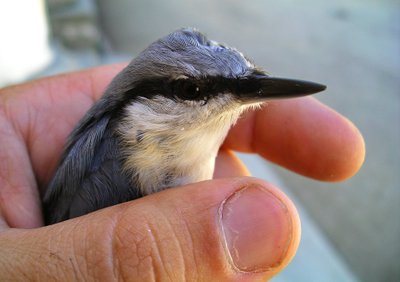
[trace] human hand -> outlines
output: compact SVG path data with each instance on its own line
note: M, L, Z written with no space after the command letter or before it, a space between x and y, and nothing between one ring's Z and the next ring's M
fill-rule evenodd
M31 279L36 280L103 280L122 279L142 281L148 279L169 280L267 280L285 267L296 252L300 235L300 225L295 207L284 194L267 182L245 176L249 174L231 150L257 153L274 162L304 175L321 180L336 181L351 177L360 167L364 158L364 142L357 129L347 120L310 97L271 102L260 111L247 113L231 131L217 159L215 179L164 191L47 227L42 227L42 220L40 198L55 169L66 138L78 121L100 95L108 83L121 69L123 65L112 65L35 81L0 90L0 277L5 280Z

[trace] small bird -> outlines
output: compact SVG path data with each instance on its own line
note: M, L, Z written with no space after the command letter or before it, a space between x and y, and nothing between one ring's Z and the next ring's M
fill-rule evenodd
M114 78L103 95L84 116L69 137L58 167L48 187L43 200L43 207L46 224L52 224L89 213L102 208L135 199L165 189L212 178L216 155L230 128L247 109L256 107L267 100L304 96L322 91L327 87L318 83L282 78L272 77L254 64L237 50L209 39L197 30L187 28L176 31L153 43L142 52L124 69Z

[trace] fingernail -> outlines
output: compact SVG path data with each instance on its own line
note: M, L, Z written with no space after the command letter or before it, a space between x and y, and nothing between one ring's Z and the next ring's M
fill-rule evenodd
M223 202L220 208L220 221L224 237L226 249L229 254L231 262L236 269L246 272L262 272L270 270L280 265L286 254L291 240L292 222L287 209L283 202L263 187L255 184L252 184L234 193Z

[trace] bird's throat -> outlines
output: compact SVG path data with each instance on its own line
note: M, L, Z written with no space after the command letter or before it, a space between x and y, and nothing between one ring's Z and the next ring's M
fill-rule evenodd
M218 151L228 132L232 124L236 121L239 116L240 112L229 113L202 126L195 127L191 126L186 126L172 127L167 124L165 130L150 130L154 127L144 128L145 127L138 128L137 116L127 116L119 129L120 136L125 148L124 155L124 168L131 175L133 182L138 184L139 188L144 195L150 194L167 188L179 186L204 180L211 179L214 171L215 161Z

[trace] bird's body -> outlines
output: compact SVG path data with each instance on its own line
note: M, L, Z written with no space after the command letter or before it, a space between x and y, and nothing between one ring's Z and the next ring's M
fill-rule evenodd
M306 82L271 78L260 70L236 50L209 40L196 30L184 29L175 32L153 43L128 65L112 82L103 96L89 111L71 134L58 168L50 183L44 199L44 211L47 225L91 212L104 207L131 200L167 188L212 178L216 154L230 128L247 108L256 106L266 99L309 94L322 90L323 86Z

